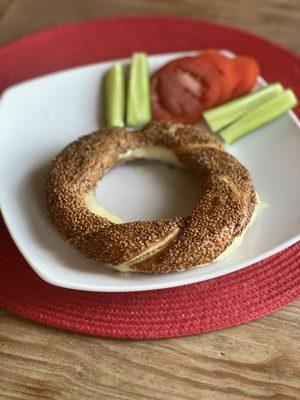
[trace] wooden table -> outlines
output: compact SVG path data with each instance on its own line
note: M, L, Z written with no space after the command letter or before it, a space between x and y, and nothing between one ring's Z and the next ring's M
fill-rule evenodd
M107 400L111 399L222 400L261 399L284 400L300 399L300 353L299 342L300 302L254 322L220 331L188 337L164 340L133 341L108 339L76 334L46 327L21 318L5 310L0 310L0 399L34 399ZM231 24L257 33L300 53L300 0L209 0L109 0L8 0L0 0L0 44L36 30L61 23L116 14L169 14L202 18L213 21Z

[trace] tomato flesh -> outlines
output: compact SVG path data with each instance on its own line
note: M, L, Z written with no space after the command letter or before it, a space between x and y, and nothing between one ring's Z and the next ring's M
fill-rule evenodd
M237 71L236 70L236 66L233 60L224 55L217 51L213 50L207 50L200 54L198 57L199 60L204 60L213 64L219 73L221 85L221 90L219 99L218 104L224 103L226 101L231 98L234 89L237 85L238 81Z
M215 104L220 95L221 85L217 69L212 65L204 60L199 61L196 57L185 57L170 62L156 72L152 77L151 82L152 105L153 119L158 120L165 119L187 123L197 123L201 118L202 112L209 107Z
M260 72L259 64L253 59L245 56L237 56L234 60L238 74L238 82L236 87L233 92L233 98L238 97L243 95L251 91L257 82L257 78Z
M154 73L151 79L151 97L153 120L168 120L191 124L195 124L201 120L203 111L232 99L243 95L249 92L255 85L259 71L259 67L256 61L252 58L241 56L231 59L215 50L208 50L196 56L180 58L170 62Z

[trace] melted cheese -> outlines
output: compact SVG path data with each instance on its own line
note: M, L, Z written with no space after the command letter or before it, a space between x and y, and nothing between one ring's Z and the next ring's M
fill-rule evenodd
M174 166L182 168L186 167L178 160L178 158L174 152L164 147L160 146L146 146L138 148L120 154L118 158L119 160L128 159L135 159L139 158L148 159L159 161Z
M176 228L172 233L165 237L162 241L155 245L149 248L144 252L140 254L132 259L122 264L120 264L110 267L117 270L121 272L138 272L138 271L131 269L130 266L137 263L141 262L150 257L154 255L165 248L171 240L172 240L177 236L179 232L179 228Z
M240 246L242 244L245 234L248 229L254 222L257 216L259 209L260 207L261 209L260 203L257 203L251 218L247 226L244 230L241 235L236 237L231 244L231 245L226 248L213 262L221 261L233 254Z
M91 191L85 198L85 203L89 211L96 215L107 219L112 222L116 224L120 224L124 222L120 219L120 218L113 214L108 211L104 208L96 201L95 196L93 191Z

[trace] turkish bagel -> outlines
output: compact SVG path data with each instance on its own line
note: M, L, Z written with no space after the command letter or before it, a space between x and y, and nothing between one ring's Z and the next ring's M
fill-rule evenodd
M46 206L51 222L64 238L87 257L109 267L122 271L132 271L150 273L165 273L185 270L212 262L218 258L248 226L256 205L256 192L249 172L238 160L223 149L221 145L211 134L200 128L169 122L153 122L140 131L127 131L121 128L106 128L82 137L69 145L54 158L47 173L45 190ZM137 157L134 152L135 149L144 149L141 157L148 157L145 148L165 148L173 154L177 163L191 170L201 178L201 194L189 217L178 217L153 221L139 221L122 223L100 215L90 210L86 200L104 174L117 164Z

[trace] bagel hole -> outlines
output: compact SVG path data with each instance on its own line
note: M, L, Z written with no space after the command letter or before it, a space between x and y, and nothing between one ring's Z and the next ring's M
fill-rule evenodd
M117 166L107 173L97 185L95 189L95 195L97 203L111 213L119 217L125 222L144 220L155 220L161 218L171 218L177 216L186 216L190 214L200 194L201 187L200 178L186 169L182 169L170 166L157 161L143 160L134 160Z

